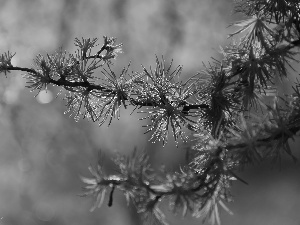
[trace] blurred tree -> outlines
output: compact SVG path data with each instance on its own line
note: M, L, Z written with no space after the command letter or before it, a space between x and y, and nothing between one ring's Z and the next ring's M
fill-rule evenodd
M62 9L61 16L60 29L58 32L59 36L60 34L59 41L60 45L58 45L64 47L62 48L67 48L71 38L73 35L72 27L73 23L70 21L74 20L79 12L78 8L79 4L79 0L64 0L62 4L63 4Z

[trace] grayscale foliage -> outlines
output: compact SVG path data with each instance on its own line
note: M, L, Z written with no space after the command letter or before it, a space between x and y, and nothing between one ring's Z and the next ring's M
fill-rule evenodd
M168 141L169 132L171 132L177 147L180 140L190 145L189 149L195 154L191 162L176 172L169 172L163 167L158 171L153 169L146 154L135 149L130 156L116 154L113 160L119 170L113 174L107 174L100 161L94 168L89 167L91 178L81 177L85 186L82 196L92 196L95 201L92 211L103 204L106 195L109 199L108 205L112 206L115 189L121 190L129 203L132 202L145 221L151 220L153 224L168 224L165 217L159 206L161 201L169 201L170 209L175 213L179 212L184 216L188 213L196 217L207 218L213 224L221 224L219 213L220 208L232 214L226 203L232 201L230 189L234 180L248 183L234 173L247 165L270 159L276 161L280 160L282 154L286 154L296 161L288 141L296 137L300 127L300 83L294 83L293 94L284 96L278 94L274 82L276 78L284 79L289 76L288 70L299 52L300 40L300 2L295 0L237 0L235 4L234 12L246 15L248 19L230 24L239 28L229 36L231 43L220 49L222 60L214 60L186 81L180 80L180 75L183 71L182 66L166 65L163 58L156 57L156 68L142 67L142 72L129 72L130 64L119 73L114 72L113 62L122 51L122 44L117 44L116 39L104 36L102 45L98 44L98 39L75 39L75 45L79 49L74 53L67 53L61 49L53 54L44 56L38 55L34 61L35 68L25 68L12 65L11 60L14 55L9 52L0 55L0 72L6 75L15 70L24 72L30 89L40 91L52 85L61 87L66 103L66 113L78 120L83 117L102 125L106 123L111 124L114 118L121 119L121 110L127 110L129 106L133 106L145 115L141 120L146 120L145 133L151 133L151 142L161 141L165 147ZM274 100L268 105L263 99L270 95ZM102 78L93 74L100 69ZM234 39L238 34L240 38Z

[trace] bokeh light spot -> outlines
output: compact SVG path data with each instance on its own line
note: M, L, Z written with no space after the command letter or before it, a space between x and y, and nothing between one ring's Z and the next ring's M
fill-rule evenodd
M53 99L53 95L51 91L49 90L42 90L37 96L36 98L39 103L42 104L46 104L50 103Z

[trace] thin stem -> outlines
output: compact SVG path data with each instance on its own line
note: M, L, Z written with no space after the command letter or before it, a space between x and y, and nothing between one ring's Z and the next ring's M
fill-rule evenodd
M68 81L65 79L61 78L57 80L50 78L49 81L51 83L58 86L73 87L83 87L89 89L90 91L95 90L99 90L103 92L110 93L114 94L114 90L109 89L97 84L93 84L87 81L79 82L72 82ZM184 106L181 113L188 114L189 110L194 109L205 109L209 108L209 105L205 104L194 105L190 104L190 105L183 104ZM158 105L154 103L149 101L138 101L134 99L130 98L130 101L127 96L124 96L124 100L128 100L135 105L140 106L156 106ZM38 74L36 70L28 68L11 66L9 66L5 68L8 71L22 71L33 74ZM100 52L104 50L100 50L99 53L102 53ZM98 53L94 56L97 57ZM90 57L88 58L92 58L94 57Z

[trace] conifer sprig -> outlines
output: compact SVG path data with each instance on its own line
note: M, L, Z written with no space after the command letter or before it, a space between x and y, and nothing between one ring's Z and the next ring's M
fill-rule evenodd
M42 89L47 89L48 85L60 86L64 89L66 104L67 108L66 113L68 113L77 120L81 117L90 119L102 125L108 120L110 125L113 117L120 118L120 108L122 105L126 109L127 105L132 105L138 107L146 106L159 107L163 111L168 105L166 101L155 99L158 94L153 92L161 89L158 88L159 83L153 83L151 90L147 90L150 86L146 86L150 75L146 69L142 73L128 74L129 66L123 69L120 75L113 71L111 60L115 59L118 54L122 52L121 48L122 44L115 44L116 39L104 36L104 43L99 51L93 52L94 48L97 48L97 38L91 39L75 39L75 44L79 49L73 54L60 50L51 55L47 54L47 58L39 54L35 60L35 68L29 68L15 67L10 63L13 56L7 53L2 56L3 72L9 72L15 70L26 72L24 76L28 81L28 87L32 90L38 90L38 94ZM200 79L193 78L182 84L172 84L171 79L166 81L165 85L173 85L171 93L159 93L163 95L167 94L172 104L182 108L181 110L176 108L176 112L180 115L181 121L192 130L192 125L183 122L187 120L191 123L195 122L186 118L190 113L191 109L207 108L206 104L190 105L188 101L192 94L197 92L197 85ZM158 80L164 76L164 68L156 71L153 77ZM176 125L172 127L176 141L180 132L178 122L176 122ZM94 75L96 69L101 69L102 78ZM173 72L172 76L178 75L181 71L180 66ZM157 57L157 65L164 66L164 61L160 62ZM177 98L173 100L175 91L178 91ZM166 73L171 73L171 64ZM179 94L184 88L186 93ZM179 117L177 117L176 121L179 121ZM193 83L189 82L193 80ZM152 93L152 95L147 94Z
M114 160L119 169L119 174L107 175L103 175L103 170L98 163L97 169L88 168L94 178L88 178L82 177L82 181L88 185L83 189L87 190L82 196L92 195L97 197L95 203L91 210L101 206L107 189L114 187L122 191L126 197L127 201L132 201L137 208L138 212L147 217L152 216L162 224L167 224L164 216L158 207L161 200L166 199L170 201L170 209L177 213L179 209L184 216L188 212L193 213L195 217L205 216L209 216L211 220L214 216L219 221L219 214L214 211L217 204L230 212L222 200L227 201L230 197L228 190L231 176L224 169L226 168L221 149L216 149L216 152L208 159L204 167L198 168L197 173L193 170L187 167L176 173L169 173L162 168L159 173L155 172L149 163L149 158L144 154L138 154L135 148L131 156L118 155Z

